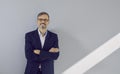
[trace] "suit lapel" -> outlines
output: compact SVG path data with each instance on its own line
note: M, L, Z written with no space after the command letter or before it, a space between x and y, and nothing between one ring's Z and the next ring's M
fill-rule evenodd
M47 29L47 34L45 40L45 42L43 48L44 50L46 48L49 41L50 35L48 30Z
M35 37L34 35L35 39L34 39L37 46L37 48L41 50L42 48L40 38L38 33L38 29L36 29L35 32Z
M40 38L38 33L38 29L36 29L35 32L35 37L34 35L35 39L35 42L37 46L37 48L41 50L41 49L45 49L46 48L49 41L50 35L48 30L47 29L47 34L45 40L45 42L43 48L42 47Z

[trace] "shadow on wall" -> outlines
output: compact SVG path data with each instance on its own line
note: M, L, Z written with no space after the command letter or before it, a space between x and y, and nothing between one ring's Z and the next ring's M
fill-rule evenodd
M62 73L73 65L85 56L86 56L87 52L86 52L84 44L81 43L83 42L79 40L74 37L74 34L70 35L70 34L61 29L58 29L54 30L50 30L57 33L59 38L59 43L60 51L60 55L58 59L58 60L55 61L55 74L62 74Z

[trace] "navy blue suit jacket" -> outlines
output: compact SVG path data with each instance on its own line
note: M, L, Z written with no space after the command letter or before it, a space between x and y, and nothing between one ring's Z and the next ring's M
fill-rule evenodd
M56 48L59 48L58 43L58 39L57 34L53 33L54 32L47 31L47 34L43 48L41 46L41 42L39 36L37 28L36 30L29 32L25 34L25 54L27 61L25 72L25 74L54 74L54 59L55 61L58 57L59 56L59 52L55 53L52 53L48 51L53 47ZM34 54L33 51L34 49L38 49L41 50L40 55ZM41 64L41 67L42 73L38 73L39 69L39 65Z

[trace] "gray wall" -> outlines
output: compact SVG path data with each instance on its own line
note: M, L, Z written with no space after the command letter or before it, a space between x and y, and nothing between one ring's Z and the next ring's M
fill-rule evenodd
M91 52L96 48L112 37L120 32L120 1L118 0L0 0L0 74L23 74L25 69L26 61L24 53L24 36L26 32L36 29L36 17L39 12L44 11L48 12L49 13L51 17L49 26L49 30L58 33L59 37L59 41L61 54L59 58L55 63L55 74L60 74L81 59ZM119 74L120 72L119 67L120 69L120 63L119 65L120 59L120 50L118 50L100 63L98 64L87 72L85 73L88 74Z

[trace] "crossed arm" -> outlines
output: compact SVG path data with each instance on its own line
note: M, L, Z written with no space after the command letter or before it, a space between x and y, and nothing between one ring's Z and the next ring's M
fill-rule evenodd
M47 51L36 49L33 50L33 53L39 56L39 60L43 61L49 59L56 60L58 58L59 54L59 49L57 48L52 48L48 51Z
M58 48L52 48L49 50L50 51L48 52L55 53L59 52ZM34 49L33 52L34 53L38 55L40 55L40 50L38 49Z
M59 55L58 43L58 39L57 37L54 43L54 46L48 51L36 49L33 50L33 48L30 36L26 34L25 37L25 55L27 59L27 60L36 61L43 61L49 59L56 60L57 59Z

